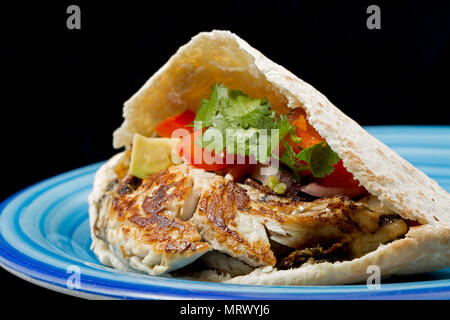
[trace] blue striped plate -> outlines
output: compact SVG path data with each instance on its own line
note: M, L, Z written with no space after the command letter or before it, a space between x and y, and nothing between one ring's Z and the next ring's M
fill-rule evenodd
M98 163L62 174L29 187L5 200L0 207L0 265L7 270L24 279L47 288L73 295L87 297L166 299L186 298L191 299L401 299L450 299L450 268L427 274L410 277L396 277L382 282L380 290L371 290L365 285L297 287L231 285L180 280L149 276L118 271L101 265L89 249L90 244L87 197L91 190L94 173L102 163ZM438 182L445 190L450 191L450 127L424 127L384 126L365 128Z

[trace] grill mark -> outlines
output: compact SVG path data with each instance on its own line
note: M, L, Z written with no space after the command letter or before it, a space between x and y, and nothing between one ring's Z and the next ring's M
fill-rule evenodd
M134 215L129 218L129 221L132 222L142 228L146 228L156 225L155 227L159 229L169 229L173 228L177 229L181 232L184 232L185 228L183 224L179 223L175 219L170 219L163 215L151 214L151 217L145 217Z
M243 244L248 244L245 240L241 238L237 232L228 228L228 223L233 220L235 216L234 209L236 205L234 196L231 191L227 187L228 184L222 184L217 191L212 193L203 200L200 210L206 213L207 218L211 222L216 226L223 232L231 235L233 239ZM240 196L240 204L242 205L243 200Z
M201 237L192 223L168 216L164 212L167 208L167 204L174 200L178 199L183 200L192 190L192 186L187 183L187 177L180 178L180 172L172 173L167 170L152 175L143 180L139 180L135 181L128 177L124 178L113 193L112 208L112 212L118 220L127 220L145 232L141 235L147 243L158 243L154 250L166 252L172 254L176 253L181 254L191 251L201 250L210 248L209 244L201 241ZM139 199L142 194L148 193L152 189L152 194L145 197L141 205ZM173 188L170 194L166 193Z
M250 199L247 194L246 190L231 181L220 185L217 189L213 190L209 193L204 195L198 206L199 213L205 216L212 224L217 233L217 237L220 242L228 242L229 235L236 243L245 247L245 252L250 259L267 264L273 265L277 262L269 245L266 249L264 243L257 242L251 245L236 232L228 227L231 225L236 227L235 216L237 210L249 210ZM228 244L229 249L240 255L237 250Z
M237 232L228 228L228 223L232 222L234 223L236 209L243 210L247 207L250 201L244 189L233 183L224 183L219 186L218 192L214 192L209 196L206 197L201 210L206 213L208 220L225 232L231 234L235 240L244 243L245 241L241 238Z
M151 215L153 216L165 210L165 204L172 198L174 198L173 194L167 195L167 190L171 188L174 184L172 184L160 186L154 193L152 196L146 196L146 197L142 205L143 210L147 215Z
M122 197L133 192L138 189L142 182L142 180L129 174L120 182L118 189L118 192L117 192L120 197Z

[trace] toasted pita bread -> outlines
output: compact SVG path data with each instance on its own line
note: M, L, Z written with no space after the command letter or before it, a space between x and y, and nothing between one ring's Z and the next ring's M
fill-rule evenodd
M208 96L210 86L215 82L222 83L228 87L237 88L254 97L268 97L277 113L288 113L289 109L302 108L306 111L307 119L340 157L344 165L366 189L390 209L405 219L418 221L421 225L410 229L405 238L383 245L376 250L360 258L349 261L332 263L306 264L299 268L281 271L268 267L260 268L247 275L233 278L205 273L199 279L246 284L283 285L319 285L353 283L362 281L367 278L367 266L378 265L383 275L421 273L450 266L450 195L431 179L367 132L333 105L329 100L310 85L299 79L287 70L271 61L233 33L226 31L214 31L207 33L200 33L184 46L125 103L123 125L114 132L114 148L129 147L135 132L145 136L152 136L154 127L166 118L180 113L187 109L195 110L200 104L201 99ZM111 161L97 174L93 193L90 198L91 219L102 188L114 175ZM94 251L104 249L98 256L104 256L102 263L113 264L114 258L108 256L108 248L92 235Z

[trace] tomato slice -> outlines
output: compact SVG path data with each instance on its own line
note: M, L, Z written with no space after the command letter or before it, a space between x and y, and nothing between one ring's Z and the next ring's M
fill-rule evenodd
M230 167L234 164L226 164L226 156L224 152L222 155L217 155L212 151L201 147L194 143L202 134L202 130L196 130L190 134L183 137L178 147L180 156L184 158L186 162L197 168L205 169L207 171L213 171L222 170Z
M306 114L303 109L297 107L289 117L290 122L296 127L296 132L298 137L302 138L301 142L297 144L292 141L288 135L285 140L293 149L297 153L304 149L325 140L320 135L309 123L306 118ZM321 185L327 187L344 188L359 187L359 181L354 178L353 174L347 171L341 159L335 166L334 164L335 169L331 174L321 178L314 178L314 181ZM300 172L301 177L312 173L309 170L306 172Z
M193 122L196 115L193 111L187 110L182 113L176 116L167 119L159 123L155 128L156 133L160 136L170 138L175 130L180 129L186 129L190 134L194 131L193 127L187 126Z
M320 135L308 122L306 118L306 114L302 108L296 108L289 117L289 120L291 124L295 125L296 129L296 135L301 138L301 142L297 143L292 140L289 134L283 139L291 148L297 154L302 150L312 146L324 140ZM300 176L307 176L312 174L309 170L307 171L299 171ZM280 153L284 152L285 148L282 143L280 146Z
M234 181L238 181L246 175L250 171L253 164L250 164L248 157L242 158L238 162L238 156L224 153L216 154L212 151L201 147L194 143L202 134L203 130L197 130L192 133L183 137L178 147L179 155L184 158L186 162L197 168L203 169L207 171L222 171L223 175L230 174L233 176Z
M324 186L331 187L355 187L359 185L359 181L354 178L353 174L347 171L343 164L342 159L336 164L334 165L335 169L330 175L326 175L325 177L316 179L316 182Z
M306 115L302 108L296 108L292 113L289 118L290 121L294 126L295 124L297 136L303 140L300 143L296 144L297 148L305 149L320 142L324 140L316 130L309 123L306 119ZM288 142L290 144L289 140L293 143L289 137Z

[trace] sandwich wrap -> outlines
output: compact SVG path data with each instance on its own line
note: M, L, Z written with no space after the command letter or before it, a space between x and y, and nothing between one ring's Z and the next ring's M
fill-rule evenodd
M201 99L207 96L211 83L218 82L232 88L238 88L250 96L267 98L277 113L288 114L290 110L300 108L304 109L308 121L326 141L333 151L339 156L347 170L373 195L385 206L405 219L417 221L419 225L411 226L404 237L384 245L361 257L347 261L306 264L298 268L280 270L270 267L257 268L248 274L234 277L211 270L198 275L197 279L202 280L241 284L280 285L323 285L357 283L368 279L367 268L372 265L378 266L383 276L422 273L450 266L450 195L435 182L366 131L332 104L325 96L281 66L268 59L235 34L227 31L214 31L207 33L200 33L184 46L125 103L123 114L124 122L114 133L113 146L130 150L135 133L149 137L153 135L155 126L163 120L189 109L195 111ZM112 158L100 168L95 177L94 188L89 198L92 248L102 263L123 270L145 270L138 261L130 267L114 254L106 242L95 236L94 227L97 217L97 206L109 183L116 178L115 166L126 153L122 152Z

